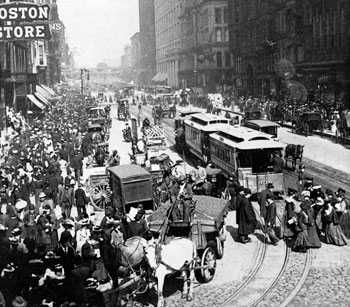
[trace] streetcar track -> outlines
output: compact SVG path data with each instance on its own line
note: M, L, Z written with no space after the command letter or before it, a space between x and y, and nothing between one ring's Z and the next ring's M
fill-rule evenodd
M312 254L313 254L312 250L309 249L307 252L306 258L306 262L304 268L303 273L297 285L294 289L283 302L280 306L281 307L286 307L294 298L303 286L307 278L310 271L312 259Z

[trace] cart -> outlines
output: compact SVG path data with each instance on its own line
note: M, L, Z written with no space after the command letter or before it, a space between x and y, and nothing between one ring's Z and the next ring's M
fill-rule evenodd
M140 166L136 165L119 165L113 167L107 168L110 186L113 193L112 205L124 214L129 213L131 207L136 207L140 204L142 204L145 210L154 210L154 205L152 189L152 177L149 172Z
M303 134L307 136L311 134L315 131L318 130L320 134L322 134L324 129L322 117L322 115L320 112L310 111L301 111L294 121L293 122L293 131L294 133Z
M117 100L118 104L118 120L122 120L127 121L129 118L129 108L128 99L119 99Z
M111 189L110 189L108 176L106 172L106 167L95 167L84 170L84 175L83 182L85 182L86 193L89 198L92 205L96 211L101 211L105 209L105 207L111 203Z
M155 233L159 233L165 229L166 236L174 235L186 237L193 241L197 248L197 252L200 259L197 264L196 277L199 282L205 283L209 282L214 278L216 267L216 260L222 258L224 253L224 242L226 238L225 229L225 217L227 216L229 204L227 200L206 196L194 195L193 200L194 208L192 213L190 222L176 221L167 221L168 211L172 205L170 201L165 203L152 214L146 217L151 231Z

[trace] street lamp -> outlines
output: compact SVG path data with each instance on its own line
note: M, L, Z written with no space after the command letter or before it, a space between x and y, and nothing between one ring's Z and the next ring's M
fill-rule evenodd
M80 70L81 74L81 95L85 94L84 93L84 87L83 78L83 74L84 72L87 73L87 80L89 80L89 70L85 69L82 69Z

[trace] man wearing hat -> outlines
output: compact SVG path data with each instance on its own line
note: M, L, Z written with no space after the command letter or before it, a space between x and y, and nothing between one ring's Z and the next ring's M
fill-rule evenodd
M173 220L177 220L182 218L185 222L190 220L190 203L193 196L192 188L190 184L186 182L186 178L185 175L180 175L176 183L171 187L170 191L170 196L173 206L171 215Z
M251 194L251 189L243 189L244 195L240 200L239 204L237 204L236 220L238 225L238 234L241 242L245 244L252 240L248 236L254 232L258 224L256 218L254 210L250 200Z
M85 214L86 212L86 207L88 204L88 199L85 192L82 188L82 184L80 183L78 183L78 188L75 192L75 203L77 207L78 215L80 218L84 212Z
M274 187L274 186L271 182L269 183L268 183L265 190L261 191L261 192L258 198L258 202L260 206L260 216L265 219L267 214L267 209L266 211L267 204L266 199L267 201L267 195L271 195L269 196L273 198L274 194L273 194L272 190Z
M300 199L302 191L304 190L304 186L306 182L307 178L305 171L305 165L301 164L299 165L298 176L298 183L297 181L298 189L298 196Z

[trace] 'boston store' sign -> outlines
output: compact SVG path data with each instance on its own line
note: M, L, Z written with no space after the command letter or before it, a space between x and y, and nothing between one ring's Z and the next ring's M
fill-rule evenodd
M50 5L39 5L31 3L20 2L18 3L0 4L0 41L17 40L49 40L52 36L50 30L50 26L48 22L50 18Z

